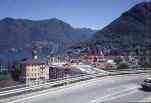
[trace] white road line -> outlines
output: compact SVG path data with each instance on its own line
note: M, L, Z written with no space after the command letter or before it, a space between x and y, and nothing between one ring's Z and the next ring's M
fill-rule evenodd
M130 84L126 85L125 84L118 86L106 89L108 90L106 91L110 91L108 92L113 91L111 92L115 91L118 92L116 91L121 90L128 89L130 87L136 87L136 84L132 83L134 84Z
M18 103L22 101L28 100L32 98L37 97L44 96L50 94L50 92L45 92L45 93L37 95L32 96L30 97L24 98L10 102L8 103ZM57 91L51 91L51 94L54 95L55 95ZM113 94L116 95L119 93L122 93L127 91L129 90L124 90L126 91L115 93ZM71 86L67 88L72 88L74 86ZM131 90L135 88L130 88L132 89L128 89ZM96 102L91 102L94 103L98 103ZM107 96L104 97L105 99L106 97ZM83 86L82 85L82 87L83 87ZM109 97L107 97L107 98L108 98ZM100 101L99 100L99 102L100 102Z
M51 90L47 90L40 92L42 93L37 95L36 93L36 95L32 94L34 95L29 97L24 97L20 99L15 100L11 102L8 103L15 103L19 102L20 103L22 101L28 100L35 97L44 96L50 94L51 94L55 95L58 89L58 91L60 91L64 90L64 88L67 89L71 88L70 89L74 87L75 85L77 88L77 85L79 89L79 86L81 87L85 87L86 86L91 85L91 86L95 84L93 83L104 81L105 83L102 84L106 84L106 81L108 84L110 81L107 80L111 80L112 82L113 77L112 79L112 77L107 77L107 78L105 77L101 78L97 78L86 81L79 82L71 85L65 86L64 87L54 88L56 90L49 89ZM120 80L120 78L118 78L122 76L117 76L117 77L114 77L115 80L116 78L117 81ZM133 74L134 77L130 78L132 79L136 78L135 77ZM131 80L129 79L127 78L127 80ZM124 77L126 77L125 75ZM79 85L77 84L81 84Z
M79 82L74 84L62 87L54 88L56 90L50 90L52 89L48 90L45 90L45 92L43 91L45 93L40 94L36 95L38 94L32 96L23 98L9 102L7 103L15 103L23 101L28 100L32 98L43 96L47 95L51 93L52 95L59 94L55 92L57 92L57 90L60 91L66 89L70 89L74 87L74 86L78 86L78 89L80 87L84 88L89 85L92 84L91 86L95 84L94 83L102 81L106 81L106 78L100 78L98 79L91 79L93 80ZM113 78L108 78L108 80L112 79ZM75 87L74 89L76 89ZM78 85L79 84L81 85Z
M116 99L124 96L129 95L133 93L137 92L137 88L139 88L139 86L135 86L137 87L134 87L123 90L119 92L112 93L103 97L92 100L89 102L87 103L97 103L104 102L110 100Z

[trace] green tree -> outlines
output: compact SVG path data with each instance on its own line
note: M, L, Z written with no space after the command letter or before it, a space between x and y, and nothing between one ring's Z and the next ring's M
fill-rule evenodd
M18 64L14 66L14 71L12 71L12 76L14 79L15 80L19 81L17 80L19 80L19 76L21 75L21 69L19 64Z
M129 67L127 63L125 62L121 62L117 65L117 69L128 69Z

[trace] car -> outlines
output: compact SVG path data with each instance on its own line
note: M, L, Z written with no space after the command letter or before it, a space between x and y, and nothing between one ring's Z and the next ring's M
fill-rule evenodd
M151 90L151 78L148 78L144 80L141 84L142 88L144 89Z

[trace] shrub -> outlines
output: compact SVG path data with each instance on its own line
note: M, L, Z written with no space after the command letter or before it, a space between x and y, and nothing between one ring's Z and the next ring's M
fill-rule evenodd
M117 69L125 69L129 68L128 64L124 62L122 62L118 64Z

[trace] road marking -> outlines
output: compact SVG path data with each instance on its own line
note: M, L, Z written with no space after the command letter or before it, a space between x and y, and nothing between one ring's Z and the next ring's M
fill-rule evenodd
M106 90L110 92L111 91L115 91L118 92L116 91L121 90L128 89L130 87L136 87L136 84L133 83L132 85L132 83L127 85L124 84L119 86L109 88Z
M139 86L134 86L136 87L126 89L119 92L117 92L107 95L103 97L92 100L89 102L87 103L97 103L104 102L110 100L116 99L124 96L129 95L133 93L137 92L137 88L139 88Z
M108 78L104 77L102 78L92 79L88 81L84 81L73 84L66 86L57 88L53 88L56 90L49 89L49 90L42 91L41 93L43 94L34 95L33 93L33 96L28 97L24 97L20 99L15 100L11 102L8 103L14 103L23 101L28 100L32 98L46 95L51 94L52 95L56 95L57 93L56 94L57 90L62 92L63 94L64 92L61 91L64 90L65 87L65 89L72 88L75 86L78 86L79 89L79 86L82 87L86 88L84 86L84 85L87 86L85 85L92 84L90 86L94 85L95 82L99 82L103 81L106 83L102 83L105 84L107 83L105 82L110 83L111 80L112 82L113 78L113 77L106 77ZM116 77L114 77L115 80L116 78L116 81L121 79L122 78L118 78L122 76L118 76ZM131 78L132 79L136 78L134 77L136 76L134 75L131 76L135 76ZM123 76L126 77L128 76ZM130 79L126 79L129 80L130 80ZM110 81L108 81L109 79ZM77 84L81 84L79 85ZM29 96L28 94L27 96Z
M94 84L95 83L103 81L107 81L106 80L105 76L104 78L94 79L88 81L84 81L69 85L62 87L54 88L47 90L43 91L42 94L37 94L29 97L25 97L20 99L18 99L7 103L15 103L20 102L26 100L28 100L32 98L43 96L50 94L52 95L56 95L57 93L56 92L58 91L63 93L65 92L62 92L62 90L67 89L77 89L72 87L77 86L78 86L79 89L79 87L86 88L88 85L93 86ZM108 80L112 80L114 78L107 78ZM108 83L110 83L109 81ZM81 85L78 85L79 84ZM56 90L53 90L54 89Z

